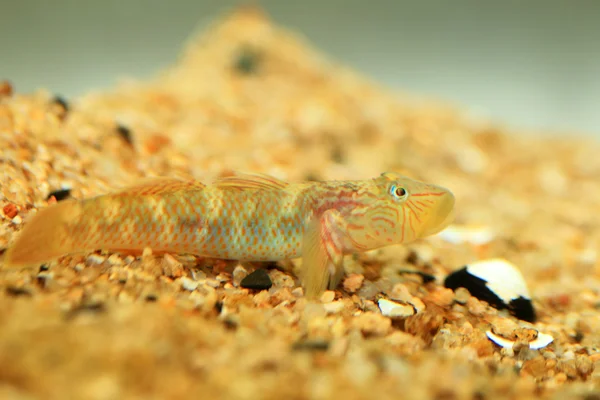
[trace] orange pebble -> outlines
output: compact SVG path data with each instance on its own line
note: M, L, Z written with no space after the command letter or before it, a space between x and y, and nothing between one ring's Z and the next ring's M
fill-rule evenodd
M17 216L18 212L19 212L17 207L15 204L9 203L3 207L3 213L4 213L6 217L11 219Z

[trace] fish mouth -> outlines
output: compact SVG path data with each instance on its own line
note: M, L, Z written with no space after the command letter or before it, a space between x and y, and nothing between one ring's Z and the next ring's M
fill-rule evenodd
M444 190L443 194L436 199L435 203L431 208L431 213L428 219L424 223L421 237L433 235L441 231L453 222L455 215L454 204L455 206L455 200L454 196L450 191Z

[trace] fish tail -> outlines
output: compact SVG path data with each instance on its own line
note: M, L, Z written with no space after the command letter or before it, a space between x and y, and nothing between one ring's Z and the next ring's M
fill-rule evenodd
M68 231L69 222L80 216L80 206L76 200L66 200L41 210L25 225L15 243L8 250L4 259L4 267L24 267L46 262L73 251L73 240Z

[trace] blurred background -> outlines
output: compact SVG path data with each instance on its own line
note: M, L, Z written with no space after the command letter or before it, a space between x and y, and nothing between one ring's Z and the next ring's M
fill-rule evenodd
M600 0L531 0L527 1L435 0L414 1L404 0L315 0L293 1L262 0L250 2L262 6L276 22L303 34L318 49L389 87L452 102L468 108L477 114L515 128L545 131L549 133L600 135ZM113 0L93 1L71 0L0 0L0 79L9 79L19 92L29 92L42 87L64 96L73 97L91 90L109 88L124 77L148 78L173 62L190 35L241 2L225 0Z

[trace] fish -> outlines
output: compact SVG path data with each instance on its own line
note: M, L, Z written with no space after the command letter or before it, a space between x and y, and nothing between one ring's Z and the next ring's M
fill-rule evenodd
M451 223L454 217L455 198L451 191L443 187L418 181L394 172L385 172L373 179L290 183L265 174L236 172L232 175L220 178L208 185L198 181L166 177L152 178L130 187L86 199L69 199L41 209L27 221L20 234L5 254L4 267L22 267L48 262L66 255L104 250L109 251L142 251L147 247L158 253L192 254L209 258L250 262L274 262L302 257L299 278L307 298L316 298L326 290L336 289L344 275L343 260L345 255L406 243L438 233Z

